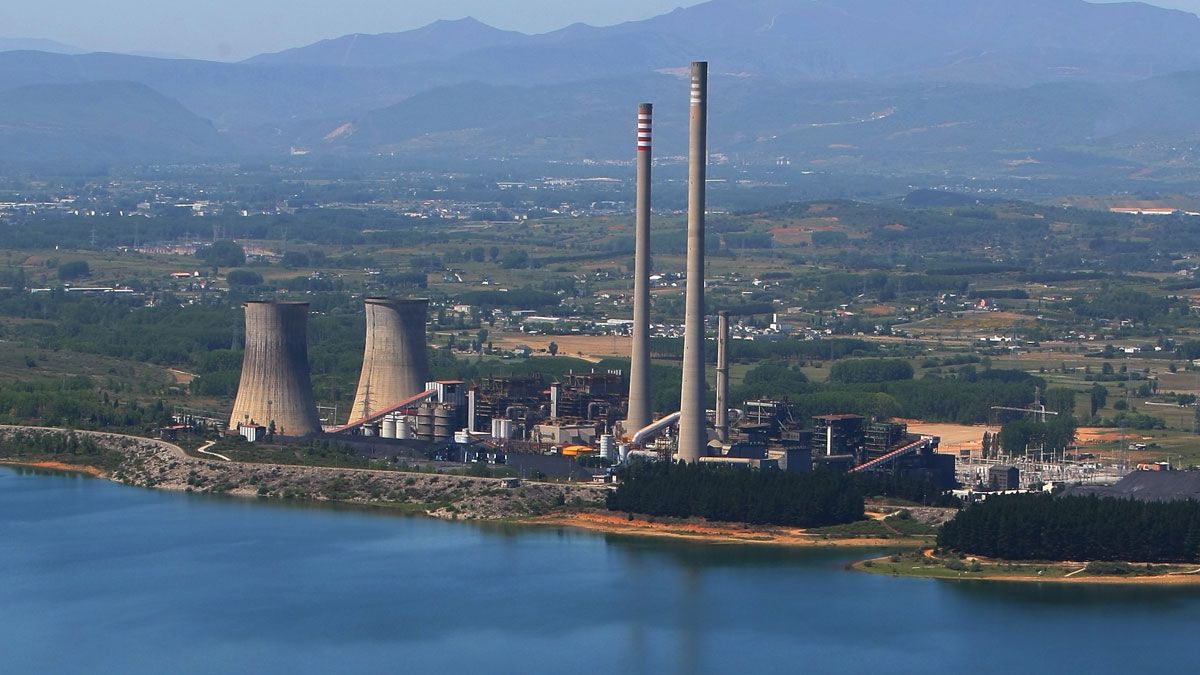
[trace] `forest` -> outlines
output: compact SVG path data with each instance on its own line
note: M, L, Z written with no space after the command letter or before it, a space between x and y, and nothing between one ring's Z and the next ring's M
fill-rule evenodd
M78 465L95 467L107 471L115 471L124 460L124 453L118 449L107 448L95 442L93 438L71 432L65 434L53 431L19 431L6 437L0 449L6 459L29 463L42 461L63 462L74 466Z
M864 518L864 496L850 475L830 472L792 473L657 462L639 462L622 471L619 487L609 494L607 504L609 510L681 518L700 517L712 521L804 527L815 527L853 522Z
M1200 562L1200 503L1195 501L1149 502L1091 496L1054 496L1047 494L1022 494L993 497L964 509L938 532L938 546L946 550L1008 560L1091 561L1116 561L1146 563Z
M608 496L608 509L655 516L700 517L713 521L809 527L817 527L858 521L864 518L864 497L890 497L930 506L958 506L960 502L929 481L884 473L848 474L832 472L795 473L660 462L640 462L623 469L618 489Z

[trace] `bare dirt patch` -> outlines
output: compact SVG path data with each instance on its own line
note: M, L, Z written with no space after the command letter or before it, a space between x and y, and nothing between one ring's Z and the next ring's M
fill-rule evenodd
M505 335L494 338L492 342L497 347L510 349L522 344L529 346L533 350L548 350L552 341L558 346L558 355L576 357L595 362L610 357L628 357L631 347L630 338L614 336L557 336L541 335L535 336L513 335Z

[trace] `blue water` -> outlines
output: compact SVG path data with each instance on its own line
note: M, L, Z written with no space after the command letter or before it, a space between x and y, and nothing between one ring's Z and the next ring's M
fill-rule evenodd
M337 673L348 672L429 673L915 673L962 672L1155 673L1200 671L1194 641L1200 629L1200 592L1190 588L1128 588L945 582L880 577L843 570L856 553L667 543L555 529L483 526L348 510L327 510L127 488L101 480L0 469L0 673L150 673L173 672Z

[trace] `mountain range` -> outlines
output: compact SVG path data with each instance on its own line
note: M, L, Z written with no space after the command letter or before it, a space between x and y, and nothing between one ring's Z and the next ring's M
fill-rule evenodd
M1091 4L1079 0L713 0L654 18L607 27L575 25L538 36L500 30L471 19L440 21L413 31L375 35L351 35L232 63L105 54L51 53L51 49L5 51L0 40L0 93L6 101L39 93L41 104L23 107L25 118L0 117L0 139L35 151L40 142L70 146L89 134L105 135L109 142L88 146L91 160L120 162L215 155L271 157L300 146L316 154L480 157L513 155L543 160L627 159L630 112L640 99L658 101L657 136L662 153L681 153L686 111L685 71L690 60L707 59L712 63L712 151L748 161L769 161L781 155L817 168L902 171L946 165L967 173L1024 172L1036 169L1189 172L1200 123L1192 113L1200 101L1200 17L1138 3ZM156 118L154 138L128 138L119 120ZM61 124L37 129L28 116L46 114ZM48 99L35 85L65 87ZM177 108L149 102L150 93L177 103ZM211 137L196 124L198 117L211 122Z

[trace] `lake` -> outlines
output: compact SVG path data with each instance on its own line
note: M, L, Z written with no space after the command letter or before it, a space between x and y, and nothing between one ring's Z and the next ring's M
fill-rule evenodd
M1200 664L1193 642L1200 631L1200 588L1066 586L890 578L845 571L845 564L868 553L677 543L552 528L468 524L347 509L308 508L274 503L136 489L86 477L0 468L0 673L177 673L244 672L267 673L832 673L1037 672L1135 673L1196 672Z

